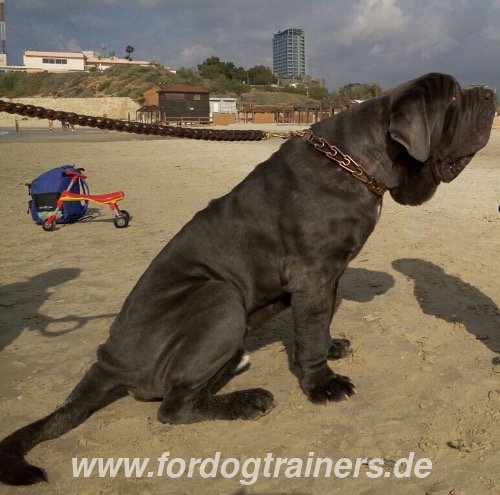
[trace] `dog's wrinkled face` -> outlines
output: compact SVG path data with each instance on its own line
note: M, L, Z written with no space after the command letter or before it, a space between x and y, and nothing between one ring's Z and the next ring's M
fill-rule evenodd
M396 201L406 204L418 204L430 198L440 182L449 182L456 178L474 156L488 141L495 113L494 94L492 90L481 87L463 90L452 76L440 74L429 74L404 84L395 89L391 96L390 105L389 138L402 146L404 153L397 156L396 164L401 170L401 180L397 187L391 190L391 194Z
M489 138L495 113L495 97L492 90L485 88L474 88L461 91L457 90L452 97L447 116L444 123L442 140L443 146L438 150L440 153L434 166L436 177L443 182L449 182L456 178L469 162L477 151L485 146Z

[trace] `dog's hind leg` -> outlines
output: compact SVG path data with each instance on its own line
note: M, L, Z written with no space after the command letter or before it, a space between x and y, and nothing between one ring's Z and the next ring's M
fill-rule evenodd
M246 331L247 317L239 294L230 286L221 282L208 282L192 296L195 302L192 307L198 309L198 313L179 322L184 339L176 353L176 358L170 363L168 373L165 379L165 394L158 412L158 420L164 423L189 423L211 419L254 419L268 412L275 404L271 393L262 389L251 389L216 395L228 375L234 375L243 356L241 345Z
M242 390L224 394L214 395L212 390L220 388L221 378L218 374L201 389L191 392L184 387L177 387L171 390L168 395L164 398L157 415L160 422L174 424L183 424L216 419L232 420L237 419L257 419L271 410L274 406L274 397L269 391L259 388Z
M77 386L64 405L58 408L51 414L16 431L0 442L0 481L7 484L16 485L27 485L46 480L45 472L39 468L31 465L25 461L24 457L33 447L44 441L56 438L82 423L94 412L98 409L101 402L111 390L115 389L115 384L111 378L94 364Z
M225 373L234 376L242 373L247 370L250 366L250 356L248 352L241 349L237 356L236 355L237 361L234 367Z
M208 420L222 419L226 420L243 419L247 420L256 419L264 415L274 407L274 397L269 391L259 388L242 390L220 395L213 395L210 391L205 389L190 395L185 388L176 388L163 401L158 411L158 418L161 423L184 424Z

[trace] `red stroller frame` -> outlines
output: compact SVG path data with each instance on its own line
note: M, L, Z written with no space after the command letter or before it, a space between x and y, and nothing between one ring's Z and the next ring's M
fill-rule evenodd
M81 173L86 169L77 167L76 171L67 170L63 173L71 177L69 185L60 195L56 204L56 208L42 224L42 228L46 231L55 231L57 215L62 209L64 202L69 201L90 201L102 204L107 204L111 209L115 215L114 222L115 227L119 228L123 228L128 226L130 218L129 214L126 210L122 210L118 207L117 202L123 199L125 195L123 191L118 191L101 195L83 194L71 192L71 189L78 179L85 179L88 177Z

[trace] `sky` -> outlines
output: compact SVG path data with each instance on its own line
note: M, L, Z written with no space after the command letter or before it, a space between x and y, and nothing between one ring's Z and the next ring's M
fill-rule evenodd
M23 50L60 51L100 50L103 45L121 57L126 56L125 47L131 44L135 49L133 58L139 60L155 60L172 68L195 67L209 56L217 56L222 60L248 69L256 65L272 66L272 37L278 31L292 27L303 28L306 33L307 73L314 78L325 78L328 89L334 90L348 83L379 83L385 90L421 74L434 71L452 74L464 85L485 84L500 91L500 0L5 0L8 64L21 65Z

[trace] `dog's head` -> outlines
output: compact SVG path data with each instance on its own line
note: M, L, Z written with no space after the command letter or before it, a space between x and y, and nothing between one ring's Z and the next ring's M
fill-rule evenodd
M492 90L484 87L478 87L463 90L455 79L448 75L431 73L397 87L390 96L390 117L388 129L389 138L403 146L405 156L398 155L397 164L402 167L402 181L390 193L399 202L407 204L417 204L431 197L439 182L449 182L456 178L474 156L488 141L495 113L495 96ZM417 184L416 180L423 180L429 184ZM430 181L434 181L434 187L430 186ZM420 198L418 191L422 193Z

